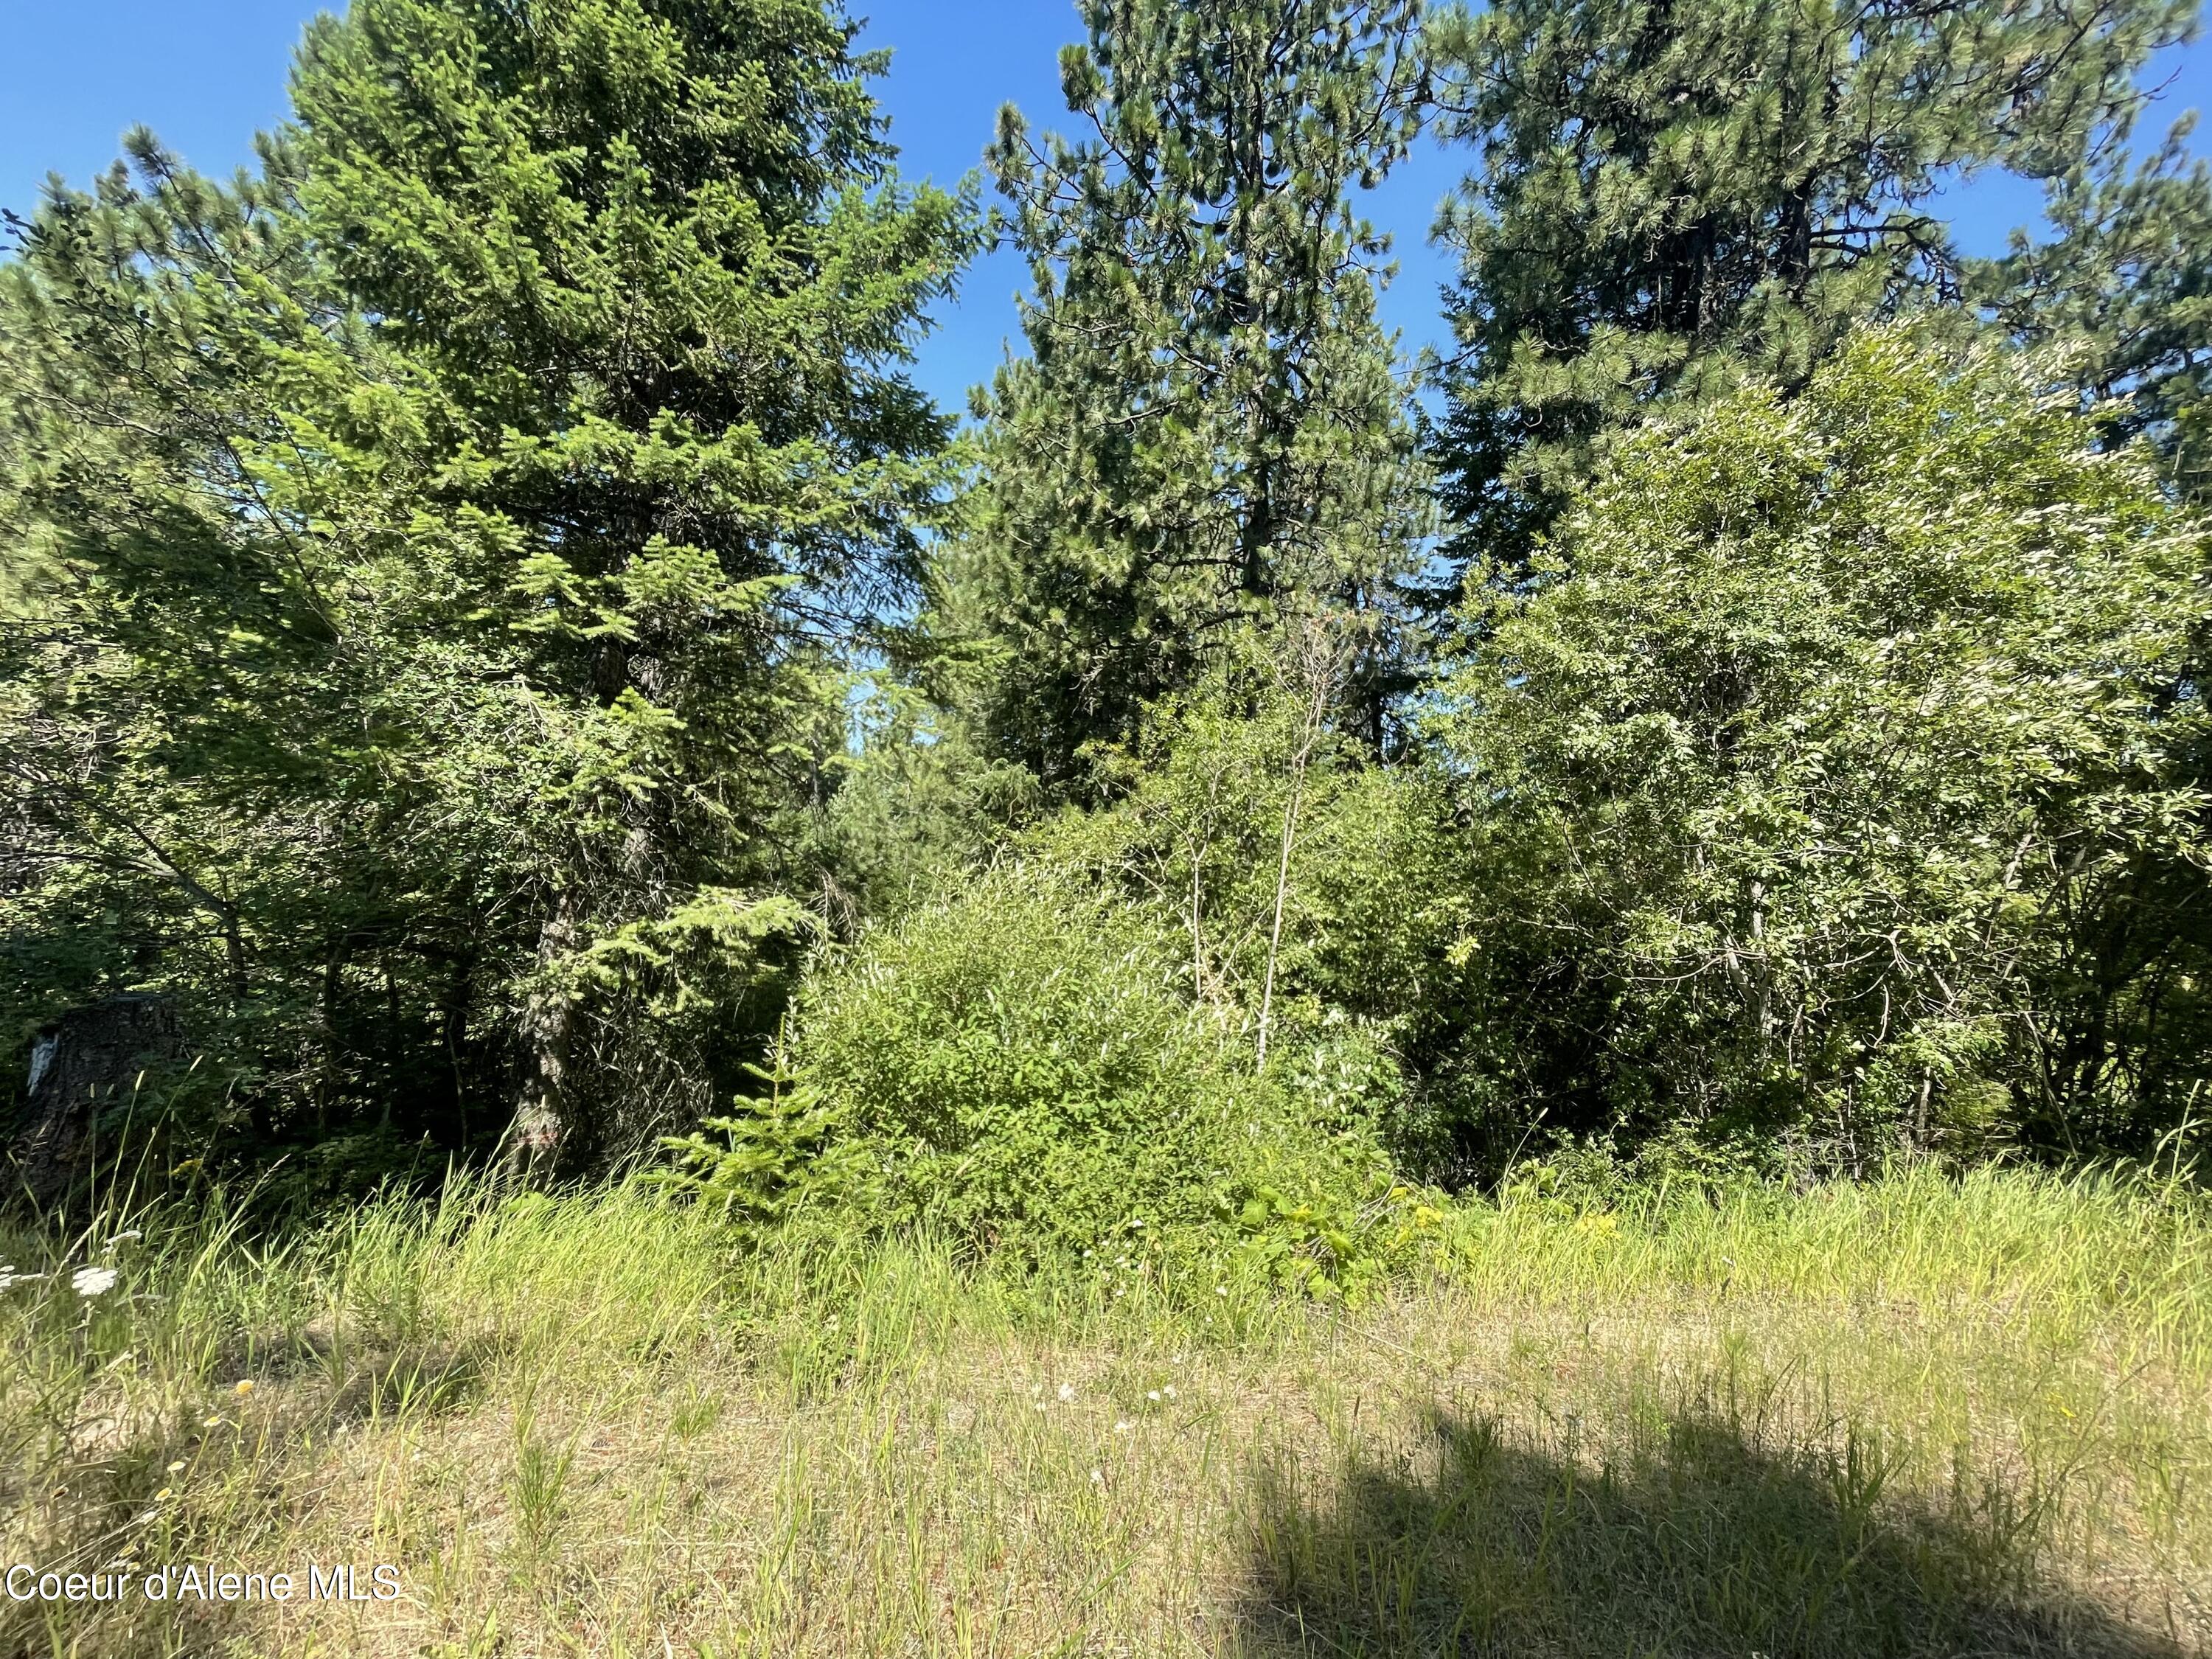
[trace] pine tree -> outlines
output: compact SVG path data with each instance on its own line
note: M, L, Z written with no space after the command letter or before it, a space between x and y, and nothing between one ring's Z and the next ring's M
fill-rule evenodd
M2145 57L2191 27L2192 0L1502 0L1477 15L1447 14L1433 36L1445 133L1480 149L1482 166L1447 205L1438 228L1462 262L1449 307L1457 345L1443 376L1449 407L1435 444L1462 556L1525 549L1589 464L1591 439L1657 404L1705 399L1749 374L1799 385L1856 318L1893 311L1916 297L1958 298L1959 265L1932 198L1945 184L1987 166L2049 177L2126 127L2142 100L2130 78Z
M1035 291L1022 315L1031 356L1003 368L987 406L986 476L970 538L947 562L969 623L997 636L1009 651L991 703L997 739L1060 788L1079 781L1085 744L1130 738L1144 702L1185 684L1225 635L1318 601L1371 611L1406 565L1413 532L1411 431L1374 301L1388 247L1349 201L1402 155L1416 125L1415 6L1411 0L1093 0L1083 9L1091 40L1062 53L1068 107L1092 127L1085 139L1036 138L1010 106L988 157L1006 198L1011 240L1030 259ZM1378 723L1380 655L1370 662L1369 722Z
M425 1095L447 1107L472 1047L448 993L479 951L465 897L497 832L441 820L438 781L407 754L401 710L437 679L449 752L468 752L467 712L496 702L481 663L449 657L443 675L411 674L391 648L421 623L419 579L388 583L380 525L391 491L363 459L384 434L407 442L409 399L380 373L362 320L333 299L297 208L298 156L283 139L263 141L260 169L227 187L197 176L142 131L90 194L56 188L32 221L15 222L18 257L0 271L0 521L9 592L0 623L0 753L21 805L5 854L5 931L47 947L9 953L0 1005L25 1025L115 989L154 989L178 999L213 1093L245 1103L258 1134L341 1133L354 1101L371 1088L410 1127ZM382 981L374 1001L343 994L362 978Z
M2185 161L2186 121L2140 167L2118 149L2100 162L2078 164L2051 183L2045 212L2057 234L2039 243L2016 231L2008 256L1968 267L1969 290L2025 345L2063 344L2086 407L2117 442L2147 437L2164 456L2170 486L2183 498L2200 503L2212 497L2212 167Z

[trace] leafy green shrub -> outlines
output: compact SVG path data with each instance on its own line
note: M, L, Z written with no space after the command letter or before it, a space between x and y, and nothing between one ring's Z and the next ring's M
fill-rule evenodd
M2205 927L2204 526L2168 504L2142 455L2099 453L2085 425L2038 399L2032 367L1995 353L1948 354L1896 328L1863 333L1794 399L1753 388L1619 446L1528 571L1503 571L1467 616L1474 644L1442 691L1429 730L1448 749L1470 858L1469 1004L1504 1032L1478 1053L1525 1115L1540 1106L1549 1128L1641 1139L1688 1127L1717 1146L1741 1138L1814 1146L1830 1164L1870 1169L1893 1148L1958 1156L2004 1138L2052 1149L2148 1145L2191 1110L2212 1017Z
M1337 1101L1295 1092L1279 1079L1297 1067L1255 1076L1249 1046L1212 1011L1194 1007L1180 991L1175 953L1140 913L1060 872L1026 865L994 869L869 937L847 958L827 964L802 992L785 1054L796 1091L750 1105L685 1143L680 1182L763 1218L816 1210L838 1226L921 1227L975 1251L1011 1252L1033 1260L1187 1277L1239 1254L1323 1295L1352 1291L1403 1252L1416 1195L1396 1184L1372 1124ZM1342 1072L1352 1038L1338 1036L1322 1061Z
M1097 758L1113 787L1110 804L1039 825L1025 842L1043 862L1082 874L1147 909L1175 945L1179 985L1238 1033L1310 1106L1376 1123L1394 1160L1431 1180L1456 1171L1449 1091L1432 1087L1435 1059L1451 1053L1467 1019L1453 997L1464 976L1451 957L1464 939L1468 882L1449 790L1425 767L1380 764L1340 707L1354 684L1363 635L1358 618L1331 612L1308 617L1283 640L1249 635L1222 642L1223 662L1199 684L1152 706L1139 744Z

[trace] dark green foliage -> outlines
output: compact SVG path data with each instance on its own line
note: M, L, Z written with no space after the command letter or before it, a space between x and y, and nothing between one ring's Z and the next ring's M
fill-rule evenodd
M505 724L509 698L466 654L410 655L401 644L434 615L439 596L392 554L385 459L419 438L417 411L378 362L365 330L325 289L295 201L297 156L283 143L264 146L264 174L227 190L187 173L142 136L131 141L138 182L118 167L91 197L57 195L27 230L0 296L7 469L0 495L10 538L5 752L20 810L7 889L10 1018L17 1029L104 991L132 985L177 993L204 1076L261 1139L344 1119L370 1099L385 1127L415 1134L496 1071L465 1028L478 990L467 979L476 872L496 857L501 825L482 812L456 811L409 706L431 702L455 747Z
M1627 442L1572 506L1522 589L1490 602L1436 729L1455 758L1476 899L1470 965L1498 1077L1517 1115L1565 1130L1668 1127L1812 1141L1852 1164L1901 1146L1972 1152L2007 1136L2055 1149L2148 1143L2190 1109L2208 1030L2205 793L2194 782L2205 716L2188 664L2206 613L2204 530L2164 502L2142 454L2099 455L2079 422L2036 404L2033 371L1986 351L1952 362L1893 331L1852 343L1791 403L1753 389Z
M2057 344L2089 413L2118 440L2147 435L2164 456L2169 489L2195 502L2212 499L2212 171L2202 161L2185 165L2182 142L2192 123L2184 122L2158 155L2134 168L2124 150L2098 166L2077 165L2051 184L2045 211L2057 234L2039 244L2016 231L2009 257L1972 268L1971 290L2017 338L2031 345Z
M1192 682L1224 639L1321 599L1364 612L1387 612L1392 580L1407 575L1419 495L1391 349L1373 313L1385 242L1350 210L1349 191L1376 180L1402 153L1413 129L1415 6L1329 0L1097 0L1083 9L1091 43L1062 54L1069 109L1091 124L1089 138L1038 142L1009 106L990 157L1036 289L1023 313L1032 356L1004 368L988 406L984 481L968 544L947 573L960 592L949 615L1003 641L1008 655L988 708L991 732L1056 790L1081 782L1084 744L1133 737L1143 703ZM1379 626L1369 645L1358 690L1370 739L1378 744L1395 648Z
M679 1079L713 1070L712 1054L635 1043L685 1008L684 956L733 952L794 923L777 820L799 789L774 738L811 696L803 666L826 625L832 644L855 637L862 605L897 597L912 581L915 530L943 483L944 422L899 373L919 313L963 250L957 205L939 193L864 195L889 162L844 26L813 0L743 0L660 11L637 0L561 4L532 18L497 5L369 0L308 36L295 88L310 172L306 200L337 270L389 339L434 376L465 426L437 503L503 545L532 695L589 754L544 842L524 909L539 920L518 1133L528 1146L593 1139L592 1105L665 1069ZM701 1000L726 1012L729 986Z
M1482 167L1445 208L1438 229L1462 257L1461 279L1448 307L1458 345L1444 376L1450 405L1437 445L1462 561L1526 550L1588 466L1591 440L1659 402L1704 400L1753 375L1796 386L1855 321L1919 298L1955 299L1957 264L1930 198L1947 182L1991 165L2043 176L2061 173L2131 117L2142 99L2130 80L2148 53L2191 24L2193 0L2068 0L1768 3L1762 0L1503 0L1474 15L1455 8L1434 25L1444 131L1480 149Z
M854 939L866 921L895 916L939 893L947 881L988 854L1009 832L1028 821L1041 802L1036 780L1024 767L985 754L969 720L892 675L875 676L848 700L847 743L823 758L825 785L817 826L818 855L824 870L823 919L840 939Z
M875 608L914 592L918 539L949 479L945 423L902 376L908 347L968 247L963 208L942 193L896 190L845 24L811 0L578 0L529 9L463 0L368 0L311 29L295 79L298 131L269 149L265 178L219 191L141 147L142 188L118 177L43 210L7 275L7 514L21 561L10 696L33 787L13 937L55 938L74 916L103 917L65 978L34 969L18 1018L107 982L177 984L199 1005L191 1026L273 1135L320 1135L362 1114L453 1143L506 1127L534 1164L572 1163L672 1112L696 1112L773 1024L781 963L812 928L822 753L843 748L842 654L865 644Z
M1010 108L987 155L1033 278L1024 337L962 440L907 378L909 349L980 234L964 198L898 185L849 21L823 0L361 0L308 31L289 125L228 186L195 177L143 136L89 194L52 191L0 273L0 1010L11 1036L118 990L173 998L198 1065L156 1082L179 1171L286 1164L299 1196L499 1146L537 1176L586 1166L687 1121L673 1182L760 1224L933 1228L968 1247L1212 1281L1222 1261L1343 1291L1407 1249L1421 1213L1391 1171L1462 1182L1550 1146L1547 1181L1631 1165L1697 1191L1715 1170L1927 1153L2144 1152L2197 1110L2211 1031L2204 684L2207 175L2124 155L2144 55L2188 26L2182 0L1753 4L1746 0L1517 0L1430 20L1409 0L1089 0L1062 84L1086 137L1036 138ZM1426 459L1376 303L1387 244L1352 209L1437 109L1484 164L1443 216L1462 258L1443 422ZM1966 268L1931 209L1936 191L1983 167L2046 178L2056 234Z

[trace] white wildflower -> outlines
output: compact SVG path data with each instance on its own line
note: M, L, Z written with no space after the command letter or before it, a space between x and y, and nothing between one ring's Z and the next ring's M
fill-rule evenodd
M1150 1401L1156 1403L1161 1400L1162 1396L1158 1389L1148 1390L1146 1397Z
M72 1287L80 1297L88 1299L100 1296L112 1287L118 1278L117 1271L111 1267L91 1267L77 1270L72 1276Z
M1061 1382L1057 1390L1057 1398L1063 1402L1072 1401L1075 1396L1075 1390L1072 1383Z
M1114 1432L1120 1433L1127 1431L1132 1426L1129 1421L1125 1419L1116 1420L1114 1425Z
M1090 1473L1090 1479L1093 1484L1103 1485L1103 1476L1102 1469L1094 1467Z
M1163 1389L1162 1392L1165 1399L1171 1401L1176 1398L1176 1389L1171 1383Z

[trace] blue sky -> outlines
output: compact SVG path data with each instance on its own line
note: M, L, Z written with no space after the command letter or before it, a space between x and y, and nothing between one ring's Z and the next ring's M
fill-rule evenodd
M9 94L0 101L0 206L27 210L50 171L80 185L113 158L123 131L142 121L203 171L226 172L249 158L251 134L283 117L289 56L307 19L328 5L307 0L0 0L0 65ZM1040 127L1064 122L1055 63L1060 45L1080 36L1073 6L1064 0L858 0L854 9L869 19L863 44L894 49L892 70L878 88L907 174L950 184L976 165L1002 101L1015 100ZM1385 299L1385 316L1411 349L1437 337L1437 289L1448 270L1425 239L1436 204L1466 163L1431 145L1419 152L1364 204L1369 217L1395 235L1401 275ZM960 407L969 385L988 379L1016 325L1012 297L1025 273L1009 254L981 262L924 348L920 380L945 405ZM2000 252L2008 228L2036 215L2039 192L2016 179L1992 176L1970 183L1949 204L1962 241L1971 252ZM2212 40L2166 54L2151 75L2170 82L2157 130L2185 107L2212 106ZM2200 131L2191 143L2199 154L2212 154L2212 133Z

